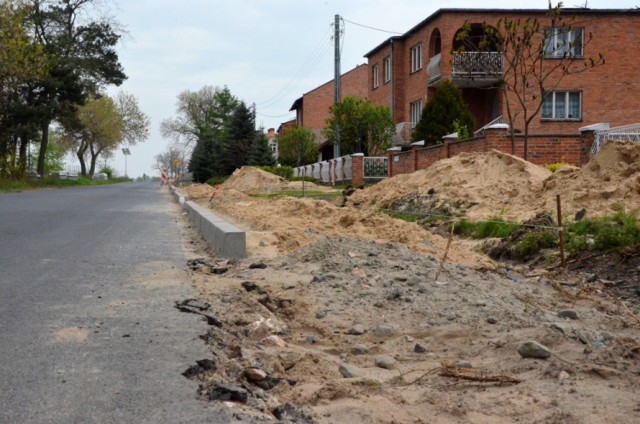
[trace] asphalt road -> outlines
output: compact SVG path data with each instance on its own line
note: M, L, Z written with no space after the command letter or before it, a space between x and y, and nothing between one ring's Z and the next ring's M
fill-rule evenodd
M175 221L178 210L166 190L153 183L132 183L118 185L17 193L0 193L0 423L227 423L232 419L209 404L196 399L197 384L180 374L198 359L210 357L198 336L206 332L206 324L196 315L182 313L173 307L173 302L194 296L193 289L184 271L185 259L178 228Z

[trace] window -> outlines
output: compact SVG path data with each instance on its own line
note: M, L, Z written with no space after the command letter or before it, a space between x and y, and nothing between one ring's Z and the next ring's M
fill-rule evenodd
M410 104L411 114L411 124L412 128L416 126L416 124L420 121L422 110L422 102L420 99L419 101L413 102Z
M422 51L421 44L419 44L411 48L411 72L415 72L421 69L422 67Z
M545 57L551 58L580 57L583 55L583 29L581 28L572 29L565 27L559 28L551 28L545 29L545 43L544 47L545 51Z
M542 110L542 119L565 120L581 120L581 92L577 91L556 91L552 92L546 93L543 101Z
M386 57L383 62L384 71L384 83L390 82L391 78L391 59L390 57Z
M377 64L373 66L372 76L373 82L373 89L378 88L379 84L378 73L378 64Z

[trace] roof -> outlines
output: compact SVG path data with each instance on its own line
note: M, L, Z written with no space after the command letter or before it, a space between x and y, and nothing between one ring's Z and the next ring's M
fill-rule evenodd
M443 8L438 10L408 30L405 34L388 38L363 56L367 58L378 51L396 40L403 40L407 38L429 23L446 14L493 14L502 15L510 13L538 15L548 13L549 9L509 9L487 8L472 9L452 8ZM562 8L562 13L570 13L574 15L603 14L636 14L640 17L640 9L601 9L579 8Z

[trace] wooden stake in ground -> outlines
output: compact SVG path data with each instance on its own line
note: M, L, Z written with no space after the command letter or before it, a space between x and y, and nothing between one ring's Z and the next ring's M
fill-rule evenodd
M564 247L564 230L562 220L561 201L559 193L556 197L557 204L558 226L559 226L558 230L560 254L561 264L562 268L566 268L565 256Z
M446 260L450 247L454 233L455 223L452 224L452 225L450 234L447 243L444 254L441 261L435 277L435 282L437 282L440 276L440 275L444 268L444 264Z

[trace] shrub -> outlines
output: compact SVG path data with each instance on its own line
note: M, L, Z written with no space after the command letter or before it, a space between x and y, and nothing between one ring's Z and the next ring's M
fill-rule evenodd
M523 258L525 258L533 254L537 253L542 249L553 247L557 245L557 237L555 233L550 231L545 230L543 231L528 231L521 240L516 243L515 250L516 254Z
M517 223L509 222L505 221L501 218L496 217L486 221L472 222L464 219L455 224L454 233L460 235L476 239L491 238L504 238L509 236L520 227Z
M553 173L554 173L559 169L562 167L566 166L570 166L570 164L565 162L555 162L557 163L552 163L544 165L545 168Z

